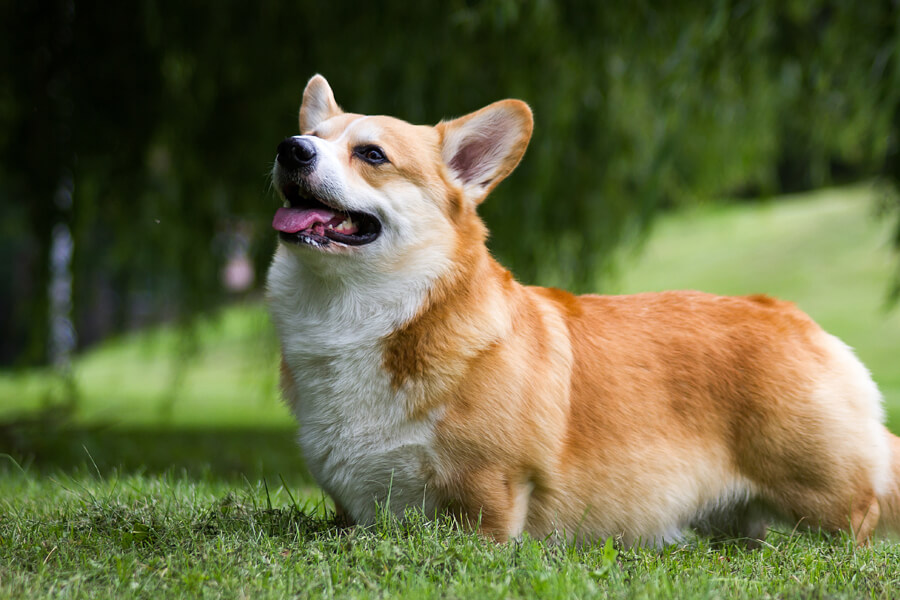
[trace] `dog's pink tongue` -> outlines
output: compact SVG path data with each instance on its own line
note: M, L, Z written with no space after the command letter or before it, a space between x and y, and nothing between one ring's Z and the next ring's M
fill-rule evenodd
M319 223L326 224L336 218L336 213L325 209L303 209L280 207L276 212L272 224L273 228L279 231L289 233L296 233L307 229L315 223Z

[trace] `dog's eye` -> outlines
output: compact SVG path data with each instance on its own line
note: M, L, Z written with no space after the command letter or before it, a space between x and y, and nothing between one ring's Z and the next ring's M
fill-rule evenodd
M375 165L389 162L384 152L380 147L372 145L358 146L353 152L360 158L371 164Z

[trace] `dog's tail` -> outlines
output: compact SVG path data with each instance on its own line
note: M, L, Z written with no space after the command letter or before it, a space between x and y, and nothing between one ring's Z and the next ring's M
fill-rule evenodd
M900 535L900 437L893 434L885 428L890 453L891 476L888 488L877 498L881 512L879 522L881 528L890 530L895 534Z

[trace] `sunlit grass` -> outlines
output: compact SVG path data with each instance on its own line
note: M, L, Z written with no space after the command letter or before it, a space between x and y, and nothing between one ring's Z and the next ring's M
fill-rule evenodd
M71 391L59 376L47 370L0 374L0 396L9 399L0 406L0 414L24 411L66 400L70 391L75 393L75 420L82 423L109 423L122 425L223 426L289 426L291 417L279 398L277 383L278 353L273 331L261 303L256 303L234 306L195 321L191 327L164 326L110 340L76 358L73 365Z
M894 598L900 582L900 545L883 543L859 550L849 537L775 530L761 550L749 551L738 545L713 546L701 539L660 549L621 549L610 540L581 547L564 546L531 539L500 545L461 530L449 520L428 521L412 513L403 524L383 514L374 527L337 530L319 496L268 481L237 486L180 477L119 474L100 479L86 470L48 479L12 472L0 480L0 557L0 597L231 597L254 598L315 597L356 598L383 597L434 598L825 598Z

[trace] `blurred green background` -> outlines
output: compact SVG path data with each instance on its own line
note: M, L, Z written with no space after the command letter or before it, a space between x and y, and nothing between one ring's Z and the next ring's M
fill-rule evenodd
M884 391L895 431L900 425L900 322L896 309L900 215L900 14L894 2L809 1L613 2L512 1L417 3L226 2L215 4L140 1L101 6L72 1L0 2L0 450L38 468L94 461L99 466L257 474L261 455L279 472L303 472L276 385L277 345L259 299L266 266L276 243L269 226L277 201L267 178L279 140L297 132L297 111L305 82L316 71L326 75L344 109L429 123L466 113L503 97L529 101L537 118L533 141L520 167L482 207L495 255L523 281L605 293L689 287L722 293L766 292L792 300L857 350Z

